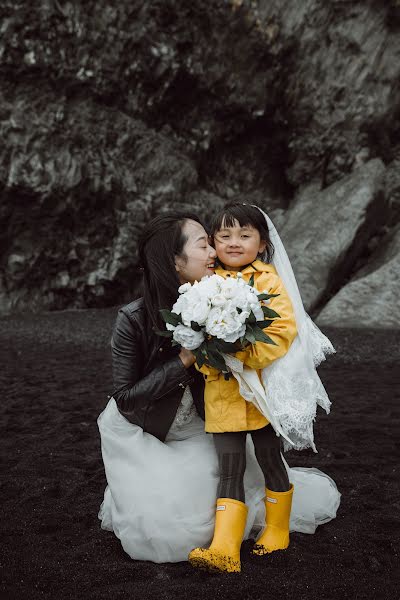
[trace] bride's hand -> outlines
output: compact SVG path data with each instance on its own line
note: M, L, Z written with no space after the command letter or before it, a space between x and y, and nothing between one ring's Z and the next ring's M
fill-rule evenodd
M191 351L184 348L181 348L181 350L179 354L179 358L180 358L185 368L188 368L195 363L196 359L194 355Z

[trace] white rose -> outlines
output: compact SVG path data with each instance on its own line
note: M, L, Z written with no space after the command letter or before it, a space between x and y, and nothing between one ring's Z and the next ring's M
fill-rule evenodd
M232 298L234 294L234 290L238 288L237 282L235 279L231 278L225 278L221 284L221 291L227 298L230 294Z
M183 310L185 310L186 307L188 303L187 296L187 294L182 294L184 295L179 296L177 300L174 304L171 311L178 315L181 315Z
M234 342L245 333L246 326L242 323L236 310L224 310L216 307L211 309L206 325L206 330L208 334L223 340L230 342Z
M249 300L248 295L245 288L242 288L237 290L233 299L232 298L232 302L234 302L235 306L244 310L248 309L250 303Z
M184 299L179 307L183 324L189 327L192 321L197 322L201 327L206 321L210 308L210 303L207 296L202 296L198 289L194 286L187 292L180 297Z
M221 276L217 275L213 275L211 276L206 276L202 278L198 285L197 289L199 294L203 297L207 297L208 299L212 299L215 295L219 294L221 290L221 286L225 280Z
M221 293L216 295L212 298L212 305L217 307L225 305L227 300L225 296Z
M177 328L171 324L167 323L166 324L166 329L170 331L173 331Z
M187 317L191 316L191 321L193 321L201 326L205 324L209 314L210 310L210 305L207 299L203 299L191 307L191 312L187 311Z
M191 284L189 283L184 283L186 284L182 284L178 289L178 291L181 295L182 294L186 292L191 288Z
M251 305L251 309L257 321L260 321L264 319L264 314L260 305L257 303L258 304L253 304Z
M186 326L179 324L175 329L173 336L174 340L178 343L183 347L189 350L193 350L198 348L204 340L204 335L202 331L197 332Z
M222 293L225 298L228 299L228 300L233 298L235 293L234 292L233 286L227 286L227 287L223 289L221 293Z
M250 310L242 310L242 312L240 313L238 313L238 317L241 323L244 323L246 320L250 315Z
M224 341L229 342L234 342L244 335L246 330L246 325L238 323L237 322L236 328L237 329L233 330L229 333L225 333L225 336L223 337Z
M246 290L246 296L249 303L253 303L258 302L258 296L254 289L251 288Z

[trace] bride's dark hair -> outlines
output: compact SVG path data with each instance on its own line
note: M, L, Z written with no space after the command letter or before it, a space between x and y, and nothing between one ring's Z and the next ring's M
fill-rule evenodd
M160 309L165 308L171 309L178 296L178 289L181 284L175 266L175 257L187 258L183 251L187 238L182 229L187 220L193 220L204 226L197 215L184 212L169 212L157 216L144 227L138 241L139 263L143 270L143 295L146 312L153 326L160 329L166 328L160 316Z

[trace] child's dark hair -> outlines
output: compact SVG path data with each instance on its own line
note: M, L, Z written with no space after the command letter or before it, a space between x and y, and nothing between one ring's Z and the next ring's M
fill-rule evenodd
M236 200L225 205L214 217L211 224L210 236L213 238L217 231L224 227L234 227L236 220L241 227L250 226L255 228L259 233L262 241L266 241L266 249L261 258L262 262L271 263L274 252L274 247L270 239L267 221L264 216L257 207L247 204L241 203Z

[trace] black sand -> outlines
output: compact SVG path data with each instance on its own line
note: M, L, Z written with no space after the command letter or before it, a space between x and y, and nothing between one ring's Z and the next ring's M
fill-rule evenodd
M399 384L399 332L333 330L328 332L338 351L319 371L333 403L331 415L321 412L316 425L316 441L319 452L288 453L287 460L291 465L316 466L332 476L342 494L342 503L336 520L319 528L315 535L292 534L289 550L261 559L250 555L250 542L244 543L242 552L243 570L241 575L209 575L196 572L186 563L160 565L134 561L125 555L113 534L100 529L97 515L105 484L96 419L106 403L111 387L110 355L108 343L116 309L72 311L0 319L1 393L3 407L0 418L2 475L1 480L2 513L0 539L0 599L97 599L182 598L215 600L248 599L394 599L399 598L399 524L400 504L398 464L400 421Z

